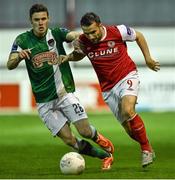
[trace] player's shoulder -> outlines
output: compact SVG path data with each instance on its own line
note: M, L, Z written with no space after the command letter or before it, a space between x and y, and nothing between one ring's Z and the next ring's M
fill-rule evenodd
M114 24L112 25L104 25L104 26L107 30L108 31L117 31L121 29L125 29L128 27L126 25L122 24Z
M60 41L66 41L66 38L67 34L71 31L66 28L60 27L53 27L55 28L50 28L51 32L55 39L55 40Z
M71 31L66 28L62 27L54 27L49 29L54 33L69 33Z
M18 35L17 36L15 41L19 44L23 43L28 42L28 39L32 37L30 37L31 31L26 31L24 32L23 32Z
M118 28L118 25L103 25L105 29L107 36L107 37L111 37L116 36L114 37L120 38L121 37L120 32Z
M131 29L131 27L127 25L123 24L116 24L112 25L104 26L108 29L113 29L116 30L114 29L122 30L126 30ZM132 29L133 29L133 28L132 27Z
M119 25L116 26L116 27L119 31L121 35L123 40L126 41L134 41L136 38L136 33L135 29L127 25L123 24Z
M124 24L120 24L122 25L117 25L116 28L121 32L127 32L129 34L133 33L131 32L134 31L134 28Z
M21 33L16 37L19 38L26 38L28 36L30 36L28 35L32 32L28 31L26 31Z

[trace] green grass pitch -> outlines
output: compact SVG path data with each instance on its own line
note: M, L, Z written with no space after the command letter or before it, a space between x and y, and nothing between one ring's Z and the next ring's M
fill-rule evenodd
M98 158L85 157L86 163L86 168L83 174L79 175L62 175L59 169L59 160L65 153L73 150L64 145L62 141L57 138L53 138L47 129L37 115L0 115L0 179L77 179L128 179L132 178L137 179L143 178L148 179L157 179L162 178L164 179L175 178L175 112L157 113L150 113L140 113L145 123L147 129L147 133L151 141L156 154L156 161L149 167L145 169L141 168L140 159L140 150L139 145L130 139L126 134L123 129L115 119L112 113L88 113L90 122L97 127L97 129L110 139L111 139L115 146L115 155L114 153L115 161L111 170L104 172L100 170L101 162ZM75 129L72 130L76 133Z

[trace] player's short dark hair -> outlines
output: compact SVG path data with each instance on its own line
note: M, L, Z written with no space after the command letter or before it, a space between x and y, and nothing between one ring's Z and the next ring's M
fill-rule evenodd
M31 6L33 7L30 8L29 15L31 19L32 17L32 15L37 12L46 12L49 17L49 13L47 7L42 4L35 4Z
M80 21L81 26L89 26L94 22L98 23L99 25L101 22L100 17L94 13L93 12L89 12L84 15L82 17Z

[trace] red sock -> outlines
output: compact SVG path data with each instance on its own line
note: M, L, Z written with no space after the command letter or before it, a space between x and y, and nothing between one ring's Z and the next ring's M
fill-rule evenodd
M148 139L146 135L146 130L143 122L140 116L139 115L135 115L129 122L132 134L131 137L138 142L139 142L139 143L143 152L145 150L149 151L152 151L151 145L149 143Z

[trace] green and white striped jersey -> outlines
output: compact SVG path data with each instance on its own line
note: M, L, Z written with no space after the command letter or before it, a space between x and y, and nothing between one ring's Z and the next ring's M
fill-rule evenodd
M56 59L60 54L64 55L65 51L63 46L63 42L66 41L66 36L69 31L67 29L57 28L49 29L48 28L47 33L44 37L40 38L34 35L33 31L28 31L19 35L13 44L11 52L16 52L22 49L31 49L31 54L30 59L25 59L26 66L31 84L33 93L35 97L37 103L48 102L57 98L61 98L66 92L75 92L75 87L74 82L71 70L68 62L58 65Z

